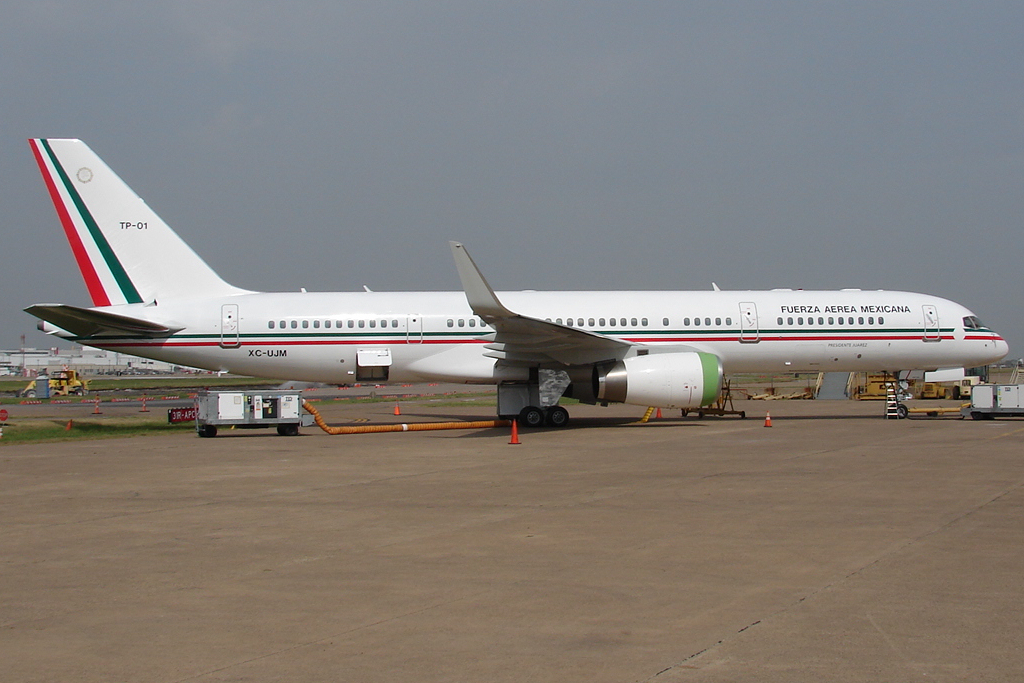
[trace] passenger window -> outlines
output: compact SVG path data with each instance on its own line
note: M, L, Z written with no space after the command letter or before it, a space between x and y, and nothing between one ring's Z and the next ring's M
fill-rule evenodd
M844 323L844 319L843 317L839 317L837 320L837 321L839 325L843 325Z
M721 326L722 322L721 323L721 318L716 318L715 321L715 325L717 326Z
M868 317L868 323L869 325L873 325L874 323L874 318L872 317Z
M824 321L823 317L819 317L818 320L818 324L819 326L824 325Z
M878 323L879 325L883 325L884 323L884 318L880 316L878 319Z
M308 329L309 325L309 321L307 320L303 320L302 323L302 328L304 329Z
M348 320L347 323L348 328L353 328L354 326L354 321L352 320Z
M275 322L273 321L269 321L268 324L269 329L274 329L275 327Z
M326 328L330 328L331 326L331 320L325 320L324 323L324 327Z
M616 326L616 319L612 318L610 319L609 320L609 326L614 327Z
M828 323L829 325L833 325L834 323L834 318L832 317L828 317Z
M588 324L590 327L594 327L595 325L595 319L593 318L589 318L588 320Z
M626 318L621 318L620 321L620 326L625 326L627 325Z
M458 319L458 323L457 321L458 327L460 327L461 328L465 326L465 320L463 319Z
M290 323L290 327L295 330L298 326L298 324L296 320L292 320Z
M279 322L279 326L281 329L285 329L286 327L286 321L283 320Z
M683 323L683 324L685 327L689 327L690 325L690 319L688 318L684 318ZM781 324L781 320L780 318L780 322Z
M374 320L369 320L369 327L371 328L375 328L376 324L376 321Z
M804 323L804 319L802 317L798 317L797 319L797 323L798 325L802 325Z
M859 317L858 320L858 324L863 325L864 323L864 319L863 317Z
M706 326L710 326L711 324L711 318L705 318L705 324Z
M794 320L792 317L788 317L787 319L787 323L788 325L792 325L794 324Z
M582 327L584 326L584 320L583 318L579 318L578 320L577 318L577 326Z
M471 318L468 322L470 327L475 327L476 325L476 319Z
M670 318L663 318L663 326L667 327L670 324L669 319Z
M731 317L727 317L726 320L726 325L731 327L732 323Z
M447 322L447 327L451 328L454 327L454 320L452 319L448 319Z
M318 320L314 320L313 323L313 327L317 329L321 328L320 327L320 321Z
M648 319L646 318L642 318L641 321L641 326L646 327L648 326Z
M358 323L358 327L362 329L363 328L365 327L365 321L363 320L359 320Z
M854 320L853 317L849 317L848 320L848 324L852 325L854 324Z
M778 317L777 320L777 324L779 325L783 325L784 321L782 317Z

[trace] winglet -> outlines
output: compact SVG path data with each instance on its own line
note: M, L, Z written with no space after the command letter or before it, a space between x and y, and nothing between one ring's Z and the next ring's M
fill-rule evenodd
M517 315L503 306L462 244L451 240L450 245L461 282L471 308L475 314L486 320L513 317Z

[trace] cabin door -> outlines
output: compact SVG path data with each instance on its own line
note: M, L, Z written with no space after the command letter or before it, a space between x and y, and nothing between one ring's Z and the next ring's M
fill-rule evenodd
M939 320L936 307L933 305L923 305L924 334L923 341L940 341L941 337L939 325Z
M239 338L238 309L238 304L223 304L221 311L221 323L220 346L223 348L237 348L240 344Z

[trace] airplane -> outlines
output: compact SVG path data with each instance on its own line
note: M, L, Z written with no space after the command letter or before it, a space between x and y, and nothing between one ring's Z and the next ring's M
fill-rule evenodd
M590 404L623 403L647 407L696 409L718 400L726 373L824 372L954 370L994 363L1007 354L1008 344L968 309L950 300L913 292L838 290L701 291L494 291L461 242L450 243L463 292L258 292L235 287L222 279L81 140L32 138L29 142L92 300L93 307L48 303L24 309L40 319L39 330L85 345L186 366L250 376L336 384L438 382L497 385L499 417L517 419L522 427L566 426L570 415L558 402L563 395Z

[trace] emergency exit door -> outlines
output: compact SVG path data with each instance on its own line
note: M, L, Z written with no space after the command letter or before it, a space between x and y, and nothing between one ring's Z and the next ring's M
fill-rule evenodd
M740 336L739 341L745 343L755 343L759 341L759 325L755 302L742 302L739 304L740 312Z

